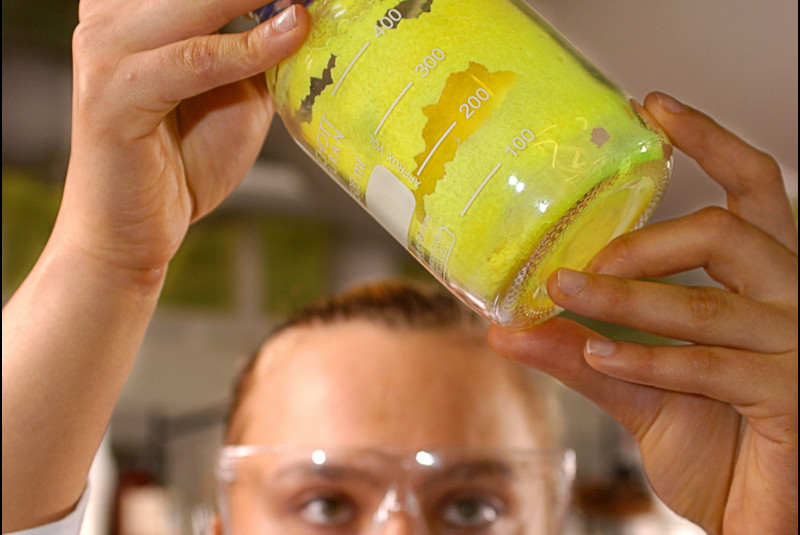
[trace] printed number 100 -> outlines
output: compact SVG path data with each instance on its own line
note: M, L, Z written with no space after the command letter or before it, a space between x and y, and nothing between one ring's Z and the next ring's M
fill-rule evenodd
M534 141L535 137L532 131L526 128L522 130L519 136L514 137L511 144L506 146L506 152L518 157L518 153L526 149L529 143Z

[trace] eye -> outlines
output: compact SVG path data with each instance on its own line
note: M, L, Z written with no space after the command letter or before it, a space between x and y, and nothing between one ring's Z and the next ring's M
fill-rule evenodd
M340 526L352 521L356 515L356 508L352 501L345 497L332 495L315 497L303 503L300 509L300 515L304 521L312 525L325 526Z
M440 516L446 525L461 528L479 528L486 527L497 521L502 514L504 508L502 502L499 498L487 498L479 496L462 496L446 501L440 511Z

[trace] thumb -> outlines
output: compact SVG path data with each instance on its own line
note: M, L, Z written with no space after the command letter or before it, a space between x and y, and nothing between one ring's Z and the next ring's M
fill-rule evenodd
M271 68L300 47L308 31L310 22L307 12L300 6L294 5L277 16L246 32L231 34L216 34L193 37L158 48L130 56L120 77L137 86L130 93L137 95L137 109L152 110L156 124L181 101L223 86L261 74Z

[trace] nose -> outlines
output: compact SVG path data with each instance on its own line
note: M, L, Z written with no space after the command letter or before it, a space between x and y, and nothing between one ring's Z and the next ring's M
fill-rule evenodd
M388 515L380 531L380 535L429 535L429 531L425 528L411 515L404 511L394 511Z
M420 517L420 509L415 495L407 489L393 488L388 491L375 515L376 526L380 535L428 535L429 531Z

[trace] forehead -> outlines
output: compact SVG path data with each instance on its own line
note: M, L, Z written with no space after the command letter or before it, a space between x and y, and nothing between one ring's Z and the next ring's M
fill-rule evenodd
M294 328L280 334L264 348L237 418L241 424L241 443L260 444L354 445L376 447L411 448L435 446L535 446L531 424L531 407L521 390L527 387L517 366L493 354L486 343L484 334L459 330L439 331L403 328L392 328L366 321L353 321L334 325Z

